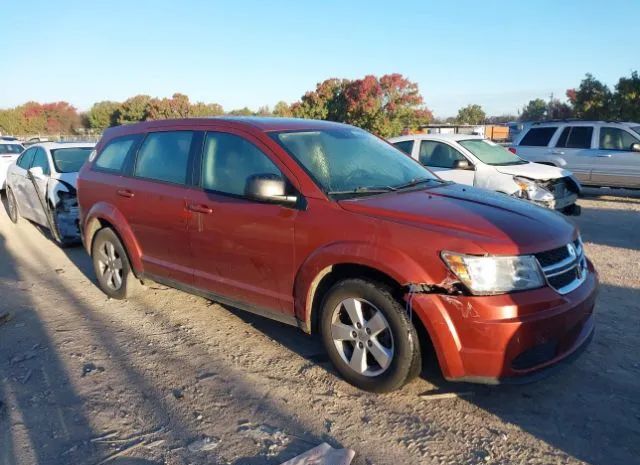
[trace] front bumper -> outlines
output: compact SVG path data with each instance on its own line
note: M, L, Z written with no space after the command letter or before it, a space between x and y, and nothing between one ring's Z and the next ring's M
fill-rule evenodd
M449 380L497 384L503 382L536 378L540 373L566 359L588 343L594 331L594 310L599 278L589 262L589 274L582 285L569 294L561 295L548 287L530 291L493 296L452 296L440 294L416 294L413 299L413 308L426 327L432 340L444 377Z

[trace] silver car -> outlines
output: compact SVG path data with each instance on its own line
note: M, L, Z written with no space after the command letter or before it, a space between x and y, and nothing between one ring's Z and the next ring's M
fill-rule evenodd
M640 123L624 122L586 121L563 120L534 123L517 138L510 150L526 160L564 168L573 172L583 185L634 188L640 188Z

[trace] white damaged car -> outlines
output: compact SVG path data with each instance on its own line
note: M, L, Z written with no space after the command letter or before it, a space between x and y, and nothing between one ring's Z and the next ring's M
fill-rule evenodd
M582 189L580 183L572 173L561 168L529 162L520 158L503 147L479 136L460 134L415 134L393 138L388 140L398 149L406 153L445 180L487 189L533 202L539 205L573 215L580 214L580 207L575 204Z
M61 245L70 245L78 242L80 238L78 223L77 180L79 170L92 152L95 144L89 143L59 143L47 142L33 145L26 149L9 168L7 173L6 190L9 218L16 224L21 216L49 229L54 239Z

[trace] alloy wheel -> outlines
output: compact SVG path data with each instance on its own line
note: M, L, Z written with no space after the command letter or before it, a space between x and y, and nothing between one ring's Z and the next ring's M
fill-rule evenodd
M97 254L98 256L98 269L101 276L108 287L113 290L117 290L121 288L123 283L123 264L122 259L119 255L113 243L106 241L98 248Z
M356 373L369 377L378 376L388 369L394 357L394 344L392 332L388 322L381 311L373 304L363 299L357 298L349 298L340 302L335 308L332 316L331 335L334 344L342 360Z

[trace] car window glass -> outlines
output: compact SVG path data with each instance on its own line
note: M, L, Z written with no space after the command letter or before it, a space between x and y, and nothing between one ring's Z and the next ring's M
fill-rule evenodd
M190 131L172 131L164 132L148 133L138 153L134 176L177 184L186 184L189 164L189 155L194 132Z
M566 145L569 135L571 131L571 127L565 127L562 132L556 143L556 147L566 147Z
M456 161L467 159L458 151L447 144L439 142L422 140L420 145L419 160L423 165L431 167L450 168L454 168Z
M126 158L138 136L128 136L112 140L102 149L95 163L95 167L105 170L118 172L122 170Z
M40 167L45 175L50 175L50 170L49 165L46 153L43 148L38 148L36 152L32 162L30 168L35 167Z
M411 155L413 148L414 144L414 140L406 140L408 141L403 141L397 142L393 144L396 148L405 153L409 155Z
M5 154L15 155L21 153L24 149L21 145L17 144L0 144L0 155Z
M600 130L599 145L600 149L611 150L626 150L630 151L633 143L640 143L640 141L629 133L621 129L612 127L601 127Z
M17 165L21 168L26 170L30 167L37 148L31 148L29 149L28 149L19 157L17 161Z
M556 145L556 147L575 148L590 148L594 128L589 126L573 126L573 127L566 127ZM563 137L568 128L569 130L568 135L565 140Z
M247 183L250 177L263 174L276 175L282 177L282 173L270 159L257 147L243 138L232 134L209 132L205 139L202 169L202 185L204 189L225 193L244 196Z
M523 138L518 145L527 146L547 146L558 127L553 127L531 128Z

